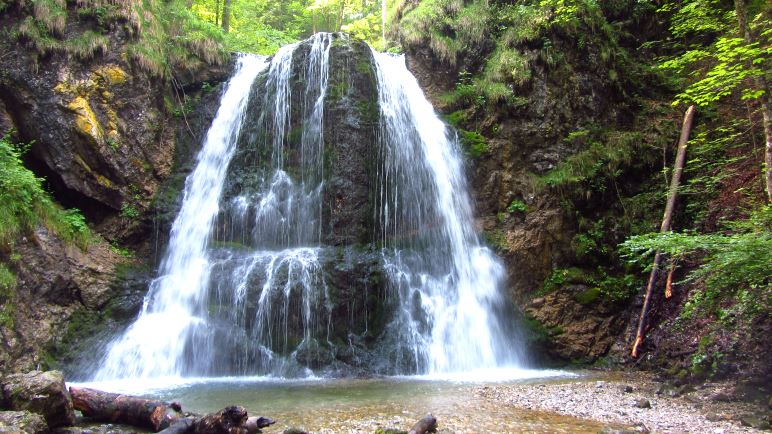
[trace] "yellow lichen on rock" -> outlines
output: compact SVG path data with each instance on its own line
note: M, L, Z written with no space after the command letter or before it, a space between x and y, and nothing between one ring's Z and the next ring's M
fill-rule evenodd
M101 145L104 140L104 134L103 129L89 103L85 97L77 96L66 106L76 114L75 123L77 131L95 145Z
M128 80L129 76L123 69L118 66L114 64L110 64L99 68L94 72L94 75L100 77L104 80L107 85L119 85L124 83Z

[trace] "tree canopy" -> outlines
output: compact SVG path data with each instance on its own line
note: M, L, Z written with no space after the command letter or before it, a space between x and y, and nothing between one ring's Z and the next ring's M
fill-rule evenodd
M220 27L225 35L226 46L232 51L254 52L261 54L272 54L282 45L307 37L316 32L348 32L352 37L366 41L376 48L382 48L382 27L381 12L384 0L292 0L286 1L264 0L193 0L188 2L190 9L201 19Z

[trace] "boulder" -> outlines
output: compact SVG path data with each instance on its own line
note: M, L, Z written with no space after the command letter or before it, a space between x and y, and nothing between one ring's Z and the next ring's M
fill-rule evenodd
M27 411L0 411L0 432L8 432L12 433L16 432L31 433L43 433L48 432L48 426L43 418L38 414Z
M11 410L32 412L43 416L48 426L52 428L75 425L75 416L71 398L65 386L63 375L60 371L34 371L24 374L13 374L8 376L3 380L2 389L4 400Z

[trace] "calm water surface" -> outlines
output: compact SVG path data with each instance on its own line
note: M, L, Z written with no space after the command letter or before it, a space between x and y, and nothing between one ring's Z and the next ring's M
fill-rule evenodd
M270 417L278 421L273 427L264 429L264 433L280 433L289 426L320 433L373 433L378 427L408 429L413 423L427 413L433 413L438 419L440 429L466 433L522 432L545 433L597 433L604 425L597 422L538 411L524 410L476 396L474 390L485 384L478 381L462 381L462 377L442 380L412 377L396 378L282 380L256 377L194 380L182 385L168 386L143 395L150 397L180 401L184 410L202 413L213 412L229 405L243 405L250 414ZM561 381L588 381L587 377L572 377L565 373L550 373L551 377L502 381L495 384L538 383Z

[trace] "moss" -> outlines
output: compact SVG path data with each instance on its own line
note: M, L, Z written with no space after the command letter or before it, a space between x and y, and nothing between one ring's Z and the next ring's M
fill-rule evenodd
M483 234L487 244L492 247L496 250L500 252L506 251L508 248L507 242L506 235L504 231L500 229L495 229L497 230L485 231Z
M463 144L467 153L471 158L476 159L489 152L489 149L487 139L481 134L477 132L460 129L458 132L461 143Z
M574 296L574 299L578 302L583 305L589 305L593 303L599 299L602 294L600 288L594 287L585 290Z
M560 268L554 269L550 275L545 279L540 290L536 292L535 296L542 296L555 291L568 284L578 284L585 283L588 278L588 272L576 267L569 268Z
M90 60L94 58L99 54L106 54L109 47L109 37L96 33L90 30L88 30L83 33L73 38L66 40L63 47L65 51L73 55L81 60Z
M349 91L347 81L344 79L335 82L328 87L327 98L333 103L337 103L347 95Z
M377 104L372 101L368 100L359 100L356 104L357 111L359 115L360 120L365 123L372 124L377 123L380 115L380 110Z
M251 247L243 243L235 241L219 241L218 240L210 242L210 247L217 249L241 250L247 250L251 248Z
M525 318L523 320L523 325L525 326L526 334L526 338L533 343L540 344L545 344L551 342L554 337L564 334L565 332L560 326L548 327L543 324L531 315L526 314Z
M369 58L360 57L356 65L356 71L361 74L369 76L373 76L373 66Z
M14 324L13 314L15 309L13 303L17 281L15 275L4 263L0 262L0 326L3 326L7 328L12 328Z

